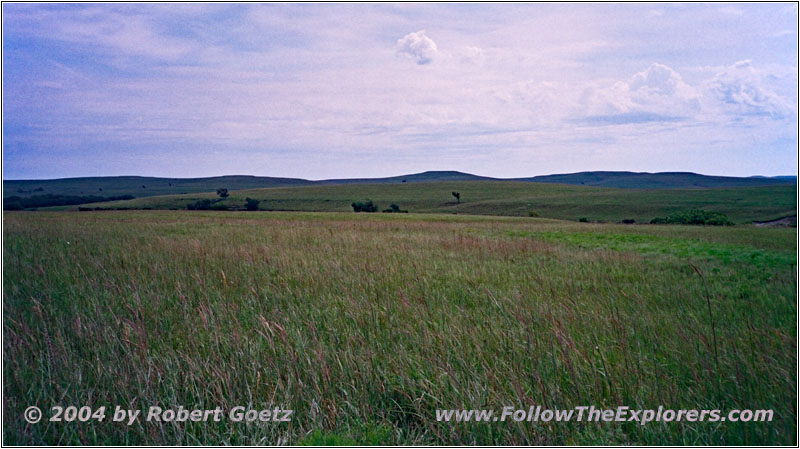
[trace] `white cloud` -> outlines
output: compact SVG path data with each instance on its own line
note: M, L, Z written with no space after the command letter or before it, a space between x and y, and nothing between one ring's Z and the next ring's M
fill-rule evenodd
M416 60L418 64L423 65L432 62L438 53L438 49L436 43L425 34L425 30L410 33L397 41L396 49L398 53Z
M648 69L635 75L629 83L631 98L638 108L654 113L681 116L693 115L699 108L699 93L685 82L680 74L669 67L661 64L652 64Z
M791 103L771 90L768 75L754 67L750 60L743 60L721 70L716 75L708 84L707 88L714 99L718 101L725 112L742 115L757 116L767 116L777 119L791 117L794 113L795 108Z
M651 65L645 70L634 75L626 81L618 81L607 87L589 87L585 89L578 105L580 109L579 114L595 118L601 118L600 123L624 123L645 122L662 120L673 121L679 118L694 116L700 107L700 96L697 90L685 83L681 75L666 65L656 63Z

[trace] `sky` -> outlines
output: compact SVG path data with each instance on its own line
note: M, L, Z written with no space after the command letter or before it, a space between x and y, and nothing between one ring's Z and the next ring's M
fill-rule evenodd
M123 175L194 177L238 174L313 179L391 176L431 170L454 170L502 178L597 170L680 171L736 176L797 174L798 144L798 12L796 3L726 3L384 4L2 4L2 136L4 180Z

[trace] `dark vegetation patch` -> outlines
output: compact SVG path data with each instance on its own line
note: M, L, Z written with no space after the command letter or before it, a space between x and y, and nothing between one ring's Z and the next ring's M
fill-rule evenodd
M697 209L693 209L685 211L677 212L671 214L664 218L656 217L649 222L652 224L676 224L699 225L726 226L733 225L726 215L721 213Z
M397 204L393 203L392 203L389 208L383 210L384 213L408 213L408 210L401 210L399 206Z
M245 201L245 209L249 211L255 211L259 209L259 205L260 201L252 198L247 197Z
M230 209L227 205L220 203L221 199L214 200L208 199L202 199L195 202L187 204L187 210L214 210L225 211Z
M36 195L28 197L11 196L3 199L3 210L20 210L43 207L73 205L134 199L135 197L131 195L111 196L107 197L91 195L87 196L46 194L44 195Z
M377 212L378 208L371 200L368 200L364 202L353 202L351 205L354 212L366 212L370 213L373 212Z

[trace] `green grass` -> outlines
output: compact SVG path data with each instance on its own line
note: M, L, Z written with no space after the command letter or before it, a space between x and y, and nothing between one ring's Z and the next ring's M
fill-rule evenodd
M450 215L252 212L124 211L116 212L25 212L4 214L3 273L3 444L459 444L797 445L797 325L796 230L737 227L639 226L562 222L544 219ZM577 406L694 409L774 409L771 423L674 422L639 425L632 423L436 423L435 409L519 407L539 404L556 409ZM214 408L246 405L295 409L292 422L261 425L192 422L184 425L24 422L21 411L34 404L44 408L53 405ZM711 327L707 301L711 304L715 328ZM474 194L462 188L462 200Z
M724 213L735 223L748 223L756 220L761 221L796 214L796 186L779 186L681 190L677 189L651 190L617 189L520 182L462 181L454 182L393 184L357 184L322 186L311 186L231 191L229 197L219 203L232 208L243 208L247 196L260 200L260 208L266 210L352 212L351 202L372 199L381 211L393 203L413 213L442 213L517 216L533 216L570 220L585 217L592 221L604 221L617 222L627 218L646 223L653 218L666 216L673 212L696 208ZM120 208L185 209L188 204L203 198L218 198L214 193L161 196L124 201L92 204L84 207ZM451 191L461 192L461 203L456 203Z

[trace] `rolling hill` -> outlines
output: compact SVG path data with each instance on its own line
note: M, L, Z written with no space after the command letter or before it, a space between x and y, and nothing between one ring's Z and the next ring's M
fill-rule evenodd
M27 196L47 194L68 195L98 195L105 196L132 195L136 197L204 192L214 191L218 188L223 187L232 190L286 186L309 185L315 182L302 179L248 176L237 175L202 178L167 178L132 176L70 178L46 180L3 180L3 197L16 196Z
M785 184L796 184L796 177L731 177L709 176L692 173L679 173L587 172L568 174L561 174L511 179L503 179L480 176L456 171L429 171L421 173L381 178L332 179L316 181L294 178L247 176L223 176L203 178L167 178L132 176L70 178L46 180L3 180L3 197L40 195L44 194L117 196L122 195L132 195L138 198L150 196L212 192L221 187L233 190L279 187L350 184L393 184L429 182L476 181L509 181L566 184L601 187L666 189L675 188L748 187Z
M688 172L673 172L651 173L594 171L568 174L559 174L517 179L515 180L545 183L554 183L606 187L648 189L681 188L747 187L782 184L796 184L796 177L787 176L773 177L730 177L702 175Z

